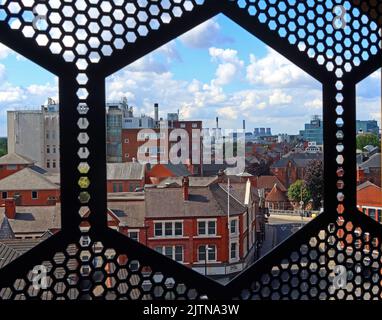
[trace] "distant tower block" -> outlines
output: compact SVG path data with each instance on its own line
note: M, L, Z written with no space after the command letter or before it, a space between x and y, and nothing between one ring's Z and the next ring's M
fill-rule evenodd
M260 128L260 135L264 136L266 133L265 128Z
M260 131L259 128L255 128L254 132L255 134L255 136L259 136L260 135Z
M271 136L272 135L271 130L271 128L267 128L266 131L266 135Z

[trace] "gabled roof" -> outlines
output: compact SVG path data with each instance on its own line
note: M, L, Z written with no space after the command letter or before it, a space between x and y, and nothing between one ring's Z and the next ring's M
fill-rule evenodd
M281 191L286 192L287 190L286 188L280 181L276 176L260 176L256 178L256 187L259 189L268 189L268 190L273 188L276 183L278 187Z
M16 153L9 153L1 157L0 158L0 165L33 165L34 163L34 161L26 157L20 155Z
M183 197L183 190L181 187L171 188L146 188L146 218L167 218L202 217L214 217L227 215L227 192L217 184L213 184L209 186L201 188L199 187L189 187L189 198L186 202ZM230 215L237 215L245 212L246 208L231 196L230 203Z
M359 167L363 169L370 168L381 168L381 153L377 153L375 154L374 154L367 160L359 165Z
M53 229L59 229L61 224L60 216L60 205L54 206L33 206L29 207L23 206L16 207L16 218L8 221L12 229L16 236L20 234L23 235L32 234L36 236L41 236L47 231ZM4 207L0 207L0 225L6 219Z
M107 166L107 179L110 180L141 180L144 178L145 174L145 167L144 165L137 162L126 162L124 163L108 163Z
M190 173L187 168L184 164L176 164L169 163L163 165L169 170L176 176L189 176L190 174Z
M41 174L40 174L33 170L29 168L25 168L0 180L0 190L8 191L31 190L56 190L60 188L57 185L53 183Z
M275 184L271 191L267 196L265 200L268 202L289 202L288 197L287 199L286 193L281 191L277 185L278 184Z
M0 240L10 239L14 239L15 238L15 234L14 233L7 217L5 216L2 223L1 222L0 231Z
M323 154L319 152L319 153L294 152L289 152L289 153L282 157L282 158L271 165L271 168L282 168L287 167L287 166L290 160L296 167L307 167L311 161L318 160L323 160Z
M369 181L365 181L365 182L357 186L357 191L359 191L365 188L370 187L374 187L380 189L381 189L380 187Z

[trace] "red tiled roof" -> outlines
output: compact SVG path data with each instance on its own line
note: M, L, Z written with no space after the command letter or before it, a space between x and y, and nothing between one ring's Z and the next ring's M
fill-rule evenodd
M267 195L266 200L268 202L289 202L285 192L281 191L279 187L275 184L270 193Z

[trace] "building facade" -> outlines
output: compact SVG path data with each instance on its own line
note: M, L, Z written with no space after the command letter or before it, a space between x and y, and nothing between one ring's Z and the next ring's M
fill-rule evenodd
M304 140L310 142L316 142L317 145L323 145L323 124L322 120L320 116L316 115L317 116L313 116L312 121L311 119L310 123L305 124L305 129L300 131L300 135L303 139Z
M59 163L59 122L58 105L51 100L47 106L42 106L40 110L29 111L31 110L8 111L7 114L8 153L15 153L33 160L35 164L52 173L59 172L60 161Z

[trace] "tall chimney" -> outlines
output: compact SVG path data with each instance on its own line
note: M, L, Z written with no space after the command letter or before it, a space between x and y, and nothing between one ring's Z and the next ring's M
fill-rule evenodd
M189 179L186 175L185 177L183 177L182 183L183 193L183 197L185 201L189 200Z
M220 118L216 117L216 129L220 128L219 127L219 119Z
M156 124L158 123L159 119L159 105L160 104L156 103L154 105L154 119Z
M15 199L13 198L8 198L6 199L5 200L5 214L8 219L15 219L16 215L16 206Z
M245 133L246 127L246 122L247 121L243 120L243 129Z

